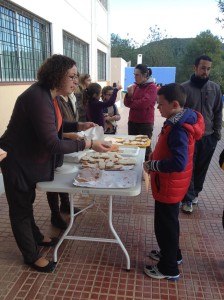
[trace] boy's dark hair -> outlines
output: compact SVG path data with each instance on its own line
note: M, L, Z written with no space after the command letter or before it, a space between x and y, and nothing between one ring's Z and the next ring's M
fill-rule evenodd
M199 64L201 60L203 60L207 61L212 62L212 60L209 56L205 55L202 55L200 56L195 59L194 65L197 67Z
M184 107L186 100L186 94L184 88L184 87L179 84L175 83L170 83L172 84L168 84L164 85L158 90L157 95L163 95L166 100L170 103L174 101L178 101L180 105L180 107Z
M147 73L147 77L151 76L152 74L152 72L151 67L150 69L147 65L143 64L137 64L135 67L135 69L141 70L139 71L143 74Z
M92 83L88 86L89 87L85 89L83 93L83 102L85 106L87 103L93 99L94 94L100 95L102 89L101 86L97 83Z

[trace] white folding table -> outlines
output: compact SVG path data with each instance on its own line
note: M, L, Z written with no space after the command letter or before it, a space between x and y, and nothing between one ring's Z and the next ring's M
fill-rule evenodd
M130 270L130 258L128 253L119 236L115 230L112 221L112 212L113 196L136 196L140 194L141 190L143 163L145 156L145 149L141 148L138 154L135 158L137 162L133 169L137 175L137 182L135 186L128 188L100 188L78 187L73 185L74 179L77 174L78 170L76 172L67 174L59 174L55 173L54 180L49 182L41 182L37 183L37 189L41 191L50 192L64 192L69 194L70 202L70 221L68 227L63 234L60 239L54 250L53 260L57 263L57 253L60 246L64 240L78 240L89 241L102 242L115 243L119 244L124 253L126 257L127 263L127 270ZM74 214L74 210L73 195L77 193L81 193L87 195L108 195L109 202L108 217L109 226L114 237L114 239L100 238L89 237L85 237L73 235L72 236L68 234L73 225L74 219L75 217L94 205L95 200L86 207L80 210L78 213Z

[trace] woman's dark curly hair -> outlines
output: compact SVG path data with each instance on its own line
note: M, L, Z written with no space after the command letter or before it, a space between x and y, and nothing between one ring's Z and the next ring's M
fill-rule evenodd
M67 72L67 71L75 65L76 67L76 62L72 59L66 56L57 54L55 54L50 57L43 63L39 69L37 74L37 78L40 83L46 87L50 89L59 88L61 87L63 79L64 79Z

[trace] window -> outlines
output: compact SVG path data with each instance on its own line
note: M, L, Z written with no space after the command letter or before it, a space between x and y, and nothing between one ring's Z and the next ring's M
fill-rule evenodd
M107 11L108 8L108 0L99 0Z
M45 59L50 56L50 25L44 21L19 8L16 8L5 1L0 0L0 82L31 81L35 81L38 68Z
M78 71L82 74L89 73L89 45L81 40L70 34L64 31L63 34L63 54L75 60L76 62Z
M103 52L99 50L98 51L98 80L106 80L106 54Z

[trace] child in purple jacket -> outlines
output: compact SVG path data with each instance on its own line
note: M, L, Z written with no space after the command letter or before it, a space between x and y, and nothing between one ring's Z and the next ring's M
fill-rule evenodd
M102 102L100 99L102 90L101 86L97 83L91 83L87 89L85 90L83 95L85 100L87 104L87 117L88 121L92 121L100 126L104 127L104 114L103 112L104 108L108 107L113 106L116 100L118 89L119 91L122 87L118 85L119 86L114 88L112 96L106 101Z

